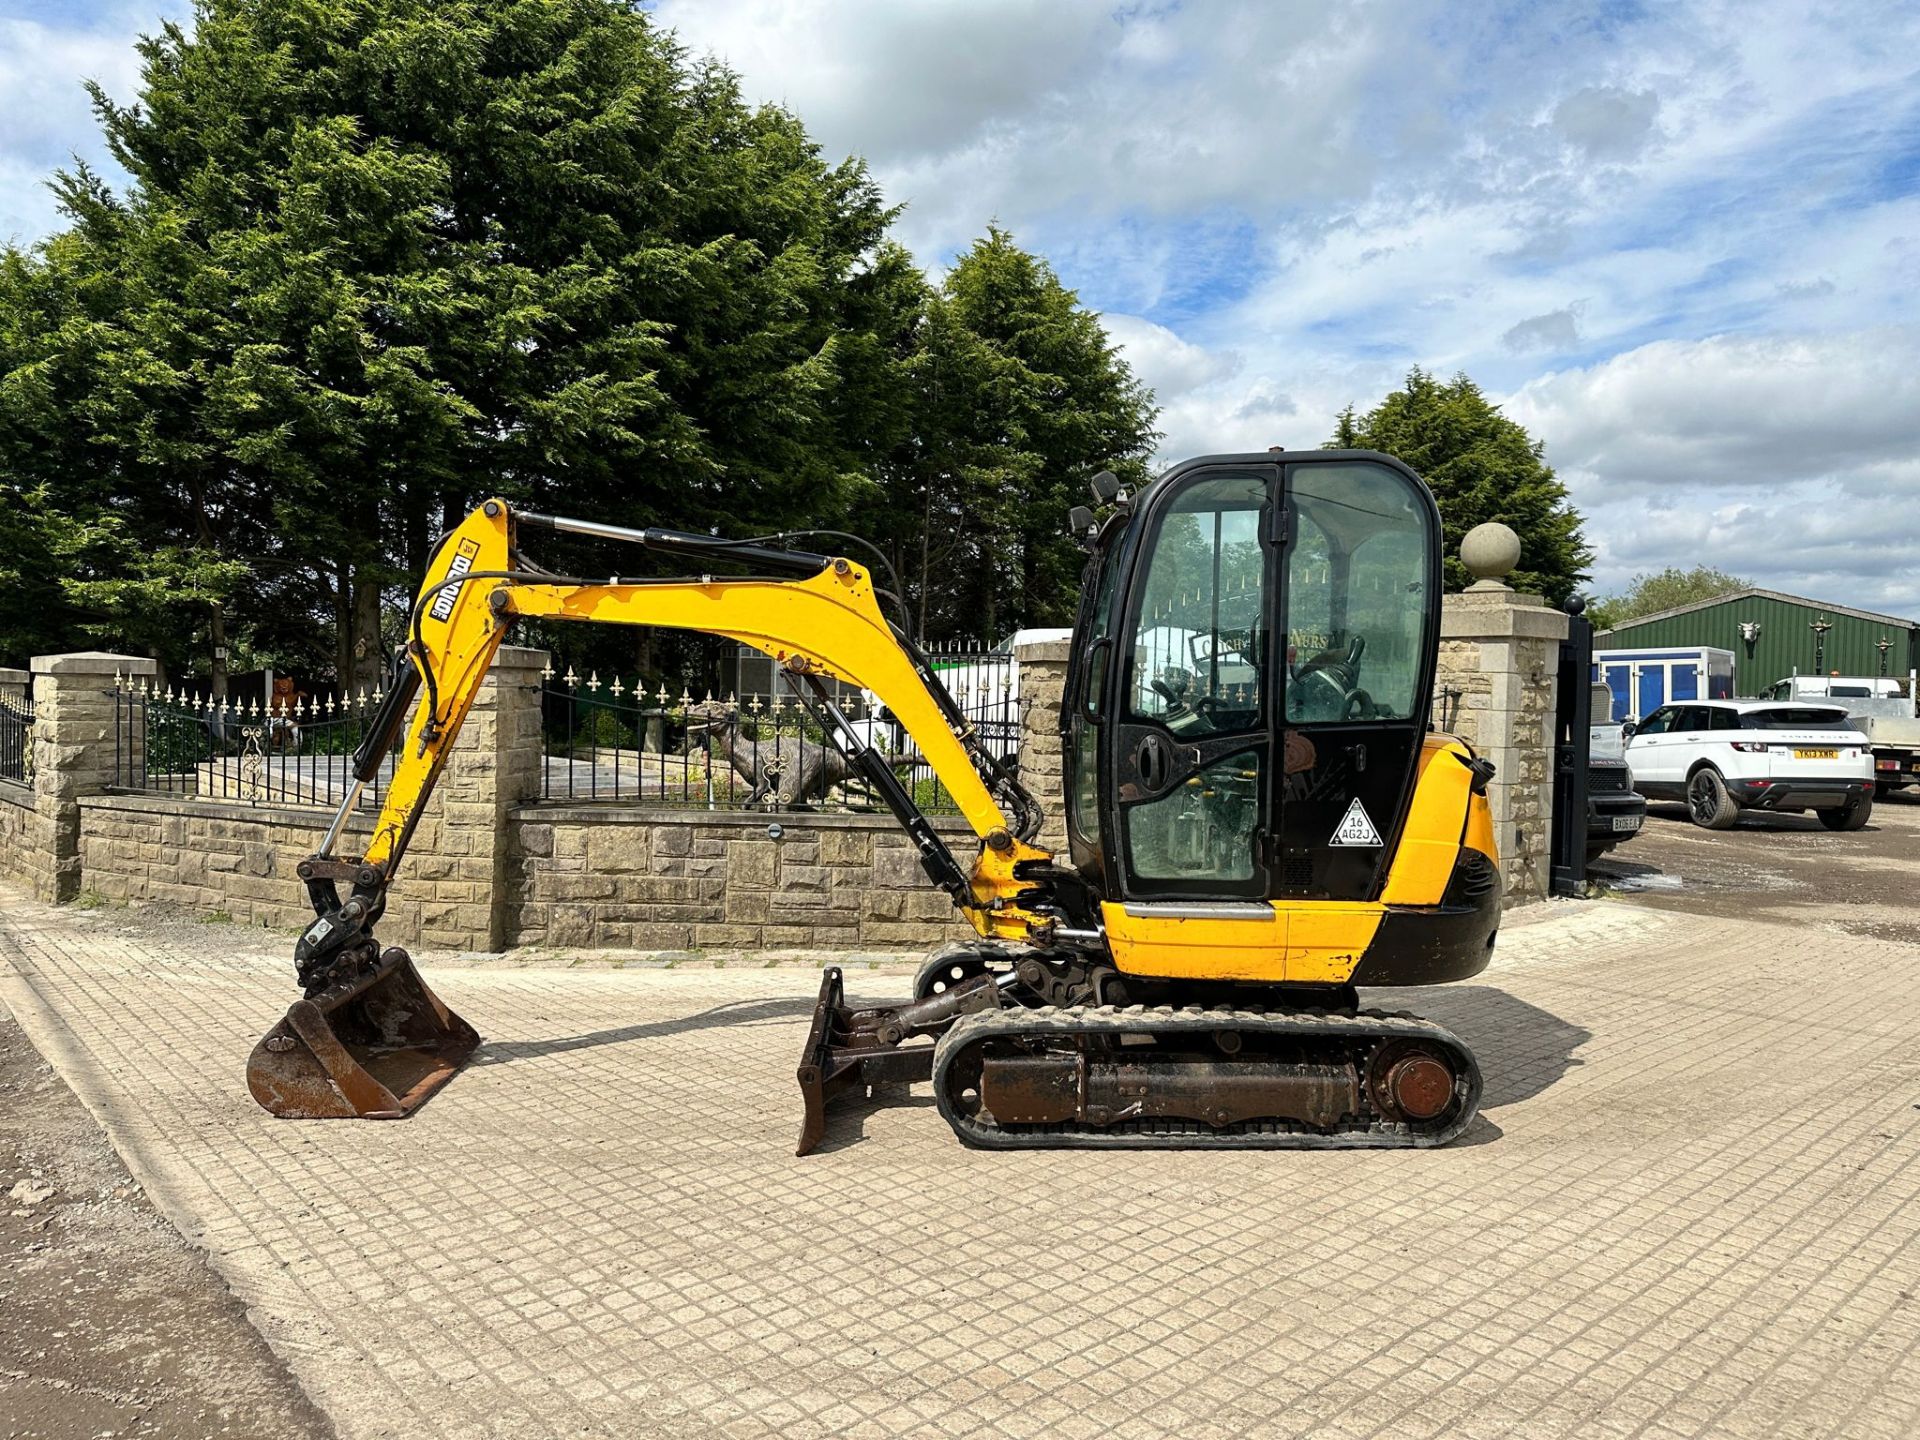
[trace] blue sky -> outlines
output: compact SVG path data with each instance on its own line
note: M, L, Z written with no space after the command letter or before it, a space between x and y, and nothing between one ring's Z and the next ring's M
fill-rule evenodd
M1837 602L1920 616L1920 12L1913 4L1429 4L1081 3L1056 0L655 0L653 12L693 49L719 54L741 72L749 95L795 108L829 153L865 155L891 199L906 203L901 236L936 271L994 219L1047 256L1106 321L1163 403L1166 458L1220 449L1319 444L1344 404L1371 405L1413 364L1472 375L1540 438L1588 517L1601 591L1647 569L1703 562ZM134 34L187 7L169 0L0 0L0 234L30 241L57 223L39 181L72 152L100 158L79 77L132 96Z

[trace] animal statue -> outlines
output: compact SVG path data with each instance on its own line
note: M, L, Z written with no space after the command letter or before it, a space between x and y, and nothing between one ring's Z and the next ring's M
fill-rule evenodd
M824 800L835 787L845 784L854 774L846 757L832 742L807 740L796 734L750 741L741 736L738 705L710 699L687 707L688 736L719 741L733 770L752 787L744 802L750 807L772 799L782 808L792 808L817 800Z

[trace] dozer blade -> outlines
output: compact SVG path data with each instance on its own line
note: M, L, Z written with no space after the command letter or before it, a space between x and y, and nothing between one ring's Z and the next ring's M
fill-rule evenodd
M371 971L293 1004L284 1018L255 1046L248 1063L248 1085L259 1105L281 1118L356 1118L395 1119L407 1116L457 1073L479 1043L477 1032L428 989L405 950L390 947Z
M842 970L831 966L824 971L821 988L797 1073L805 1110L796 1155L805 1156L817 1146L825 1134L828 1105L837 1096L851 1089L866 1099L874 1087L907 1085L931 1079L935 1050L932 1041L959 1016L997 1007L1002 1003L994 975L975 975L928 999L855 1010L845 1003Z

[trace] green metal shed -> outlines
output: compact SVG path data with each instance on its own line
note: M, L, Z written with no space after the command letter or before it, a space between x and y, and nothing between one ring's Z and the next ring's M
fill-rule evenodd
M1735 694L1750 697L1771 683L1797 673L1904 677L1920 666L1920 622L1832 604L1767 589L1747 588L1639 618L1593 637L1596 650L1705 645L1731 651L1735 657Z

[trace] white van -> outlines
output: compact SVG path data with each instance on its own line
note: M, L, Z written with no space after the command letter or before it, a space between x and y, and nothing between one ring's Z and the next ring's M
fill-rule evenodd
M1760 698L1776 701L1832 698L1836 699L1899 698L1904 694L1900 680L1886 677L1864 677L1797 675L1776 682L1765 691Z

